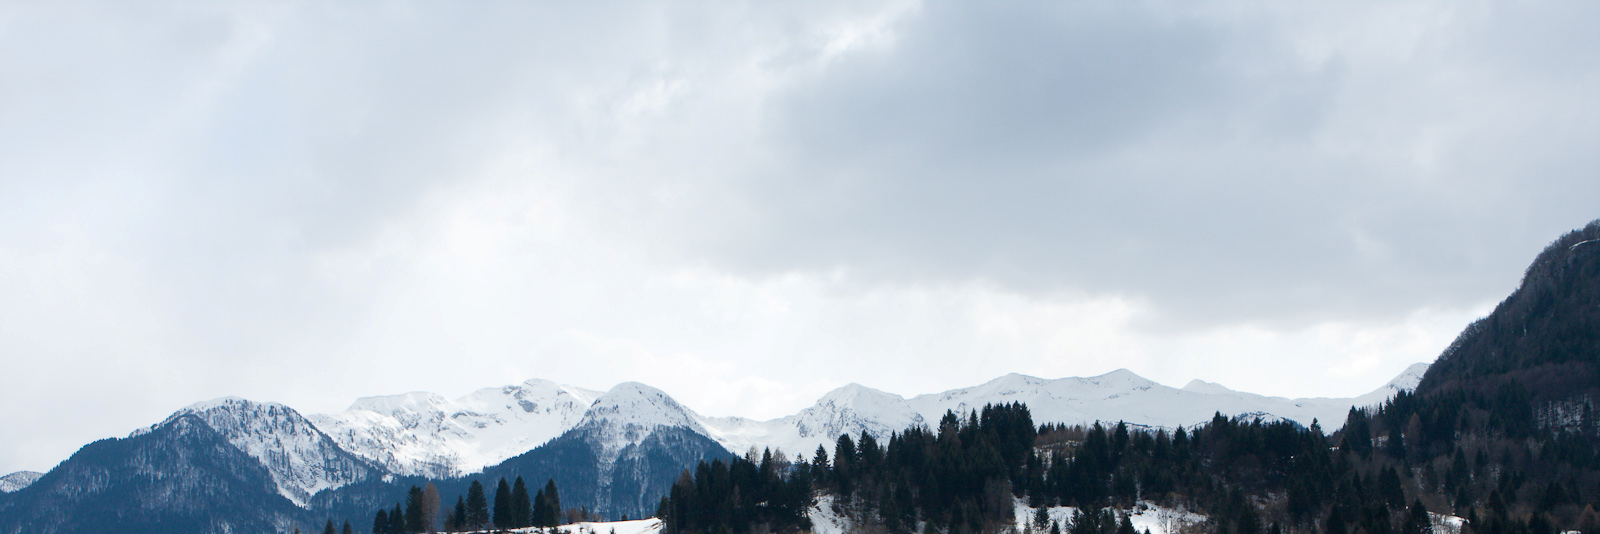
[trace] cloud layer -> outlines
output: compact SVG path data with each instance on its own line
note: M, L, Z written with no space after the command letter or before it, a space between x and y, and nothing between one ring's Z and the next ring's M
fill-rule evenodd
M1376 387L1410 363L1432 359L1463 325L1512 290L1523 267L1547 241L1600 215L1600 56L1600 8L1590 4L1489 2L1303 6L1032 3L998 6L892 1L794 5L735 2L637 7L605 4L29 3L0 5L0 274L0 424L0 471L47 468L89 440L126 433L192 401L232 394L336 411L357 396L425 389L451 395L537 376L602 389L622 380L645 380L707 413L770 417L796 411L830 388L852 381L908 395L967 385L1012 371L1049 377L1096 374L1122 367L1176 386L1195 377L1272 395L1353 395Z

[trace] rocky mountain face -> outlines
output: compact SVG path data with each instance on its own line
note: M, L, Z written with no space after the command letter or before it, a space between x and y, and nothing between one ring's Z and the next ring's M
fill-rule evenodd
M576 426L600 393L536 378L517 385L482 389L452 401L436 394L421 392L359 399L345 412L309 416L316 426L335 440L341 447L397 475L448 478L473 473L537 447Z
M382 478L385 472L342 448L293 409L274 403L260 403L234 397L230 397L195 404L178 411L153 429L188 416L197 417L234 446L256 460L267 469L278 493L298 506L305 506L312 495L365 480Z

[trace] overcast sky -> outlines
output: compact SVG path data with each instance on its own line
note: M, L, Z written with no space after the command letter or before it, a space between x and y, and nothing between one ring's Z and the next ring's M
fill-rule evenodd
M1177 388L1196 378L1273 396L1353 396L1378 387L1413 362L1432 361L1460 329L1509 293L1539 249L1600 213L1600 2L1239 3L846 1L779 3L285 2L0 2L0 472L49 469L85 443L151 425L187 403L228 395L285 403L307 413L340 411L357 397L422 390L453 396L536 377L601 390L630 379L657 386L703 414L771 418L795 412L850 381L907 396L976 384L1014 371L1041 377L1090 376L1122 368Z

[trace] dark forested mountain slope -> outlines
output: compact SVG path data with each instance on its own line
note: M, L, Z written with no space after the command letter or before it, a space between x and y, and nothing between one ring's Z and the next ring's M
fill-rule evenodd
M1600 220L1556 239L1527 269L1520 287L1497 306L1491 314L1471 324L1429 369L1415 393L1421 396L1461 389L1487 393L1513 381L1529 393L1533 402L1540 403L1593 399L1600 391Z
M38 481L0 502L0 533L81 532L156 533L185 532L273 532L302 519L304 512L279 494L269 471L193 414L175 417L145 433L122 439L106 439L86 446Z
M614 453L614 459L606 462L605 439L589 428L580 427L547 444L467 478L493 484L500 478L511 480L519 476L537 483L552 479L565 491L562 496L564 506L585 509L611 519L648 517L679 474L703 461L731 459L732 455L713 440L684 427L659 427L636 443L630 443Z

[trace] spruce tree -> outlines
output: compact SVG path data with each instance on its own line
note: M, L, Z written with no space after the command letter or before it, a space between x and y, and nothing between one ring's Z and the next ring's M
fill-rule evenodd
M348 520L346 520L343 525L341 532L341 534L354 534L352 526Z
M467 512L465 526L470 529L479 529L487 525L490 519L488 505L484 488L479 481L474 480L469 488L466 500Z
M511 516L513 528L521 528L532 526L531 507L530 497L522 476L517 476L511 494Z
M389 534L408 534L405 517L400 504L398 502L389 514L390 525L388 531Z
M1428 511L1419 498L1414 503L1411 508L1408 520L1403 529L1402 534L1432 534L1432 526Z
M554 514L550 512L549 502L542 488L536 494L532 501L530 513L530 520L534 526L545 527L550 523L550 519Z
M467 530L467 517L468 513L464 498L458 495L458 500L453 510L450 521L450 528L453 530Z
M405 512L405 533L420 533L425 531L424 493L422 488L413 485L408 493Z
M552 527L560 525L562 521L561 515L563 510L557 488L552 478L547 483L543 491L550 510L550 514L547 525L542 525Z
M323 534L337 534L335 527L331 519L328 519L325 524L325 528L323 530Z
M503 529L511 528L510 486L504 478L501 478L496 489L495 498L493 506L493 523L496 528Z
M388 512L383 509L379 509L375 515L372 530L372 534L389 534L389 528L390 522L388 516Z

